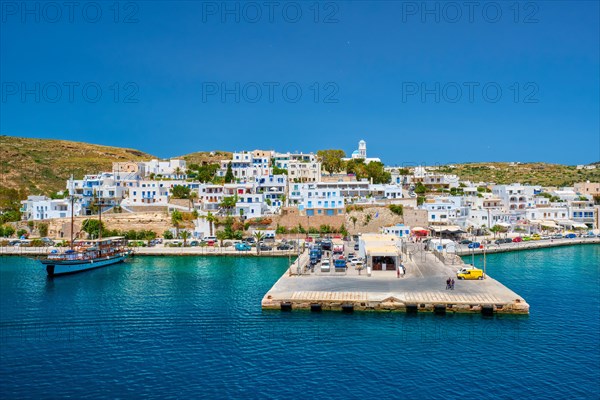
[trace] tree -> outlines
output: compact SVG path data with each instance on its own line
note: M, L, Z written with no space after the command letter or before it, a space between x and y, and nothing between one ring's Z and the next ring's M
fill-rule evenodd
M163 233L163 238L167 240L173 239L173 235L171 231L169 230L168 230Z
M365 226L369 224L372 219L372 215L370 214L366 214L364 218L364 221L363 225Z
M217 239L220 241L220 247L223 247L223 242L226 238L227 240L227 236L225 232L226 231L220 230L222 231L217 231L216 234Z
M205 216L206 221L209 223L209 228L210 236L213 236L213 226L217 219L211 212L208 212L207 216Z
M4 236L6 237L10 237L15 233L15 229L11 226L9 225L4 227Z
M190 202L190 208L194 209L194 200L198 199L198 193L196 192L190 192L190 195L189 193L188 198ZM195 218L197 217L196 215Z
M175 185L171 190L172 197L176 199L189 199L191 190L190 188L182 185Z
M263 233L259 231L255 231L253 235L254 238L256 242L256 245L257 255L260 255L260 246L261 242L264 238L264 233Z
M344 161L341 159L345 157L345 152L342 150L328 149L330 150L319 150L316 155L320 158L322 165L322 169L330 173L331 174L335 173L340 172L344 169Z
M349 174L355 174L357 181L367 177L366 166L363 159L351 159L346 164L346 172Z
M227 215L231 215L232 211L235 207L237 202L237 195L233 196L228 196L223 198L219 206L226 210Z
M426 193L427 192L427 188L424 186L422 182L418 182L415 188L414 192L419 195L422 195Z
M501 232L505 232L506 228L500 225L494 225L491 229L490 227L490 231L493 232L495 238L497 233Z
M177 178L179 178L179 177L182 173L182 169L180 167L176 167L174 171Z
M188 239L190 235L188 231L187 230L183 230L181 233L181 237L183 240L183 247L186 247L187 245L187 239Z
M38 226L39 233L41 237L47 237L48 233L48 224L46 223L39 223Z
M277 167L279 166L274 165L273 168L273 175L288 175L288 173L287 169L281 168Z
M176 229L176 235L178 239L179 237L179 231L180 223L182 222L183 218L183 217L182 213L177 210L174 210L171 215L171 220L172 224Z
M365 167L368 179L373 181L374 184L382 184L389 183L391 179L391 173L384 170L384 164L380 162L376 162L372 161L365 165Z
M234 175L233 174L231 162L229 162L227 168L227 170L225 176L225 183L230 183L234 181L235 179Z
M350 219L351 220L353 224L353 228L356 229L356 224L358 220L359 219L355 216L351 216Z
M103 233L105 230L104 223L101 223L99 220L95 219L87 219L83 221L82 226L82 231L86 232L89 236L89 237L98 238L100 233L101 228Z

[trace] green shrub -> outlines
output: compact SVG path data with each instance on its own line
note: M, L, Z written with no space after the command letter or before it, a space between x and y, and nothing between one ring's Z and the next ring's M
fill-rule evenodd
M388 207L392 213L401 216L403 215L403 206L401 205L392 204L388 206Z

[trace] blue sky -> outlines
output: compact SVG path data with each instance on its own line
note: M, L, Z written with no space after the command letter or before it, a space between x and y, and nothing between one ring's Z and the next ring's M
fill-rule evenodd
M269 8L265 2L141 2L120 2L81 2L75 9L38 2L2 2L0 75L2 83L0 134L65 139L134 148L165 158L195 151L214 150L271 149L309 152L325 148L340 148L351 154L360 139L366 139L369 156L379 156L386 164L491 161L541 161L574 164L600 161L600 118L599 3L594 1L484 2L472 10L460 2L282 2Z

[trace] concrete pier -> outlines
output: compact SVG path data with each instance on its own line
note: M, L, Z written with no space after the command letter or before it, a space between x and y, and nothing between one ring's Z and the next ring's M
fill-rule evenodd
M399 277L396 271L373 271L369 277L365 270L360 272L349 266L346 272L338 272L320 273L317 265L314 272L307 268L308 256L305 252L296 262L275 284L266 294L262 301L262 309L293 310L301 310L374 311L426 312L440 314L456 312L490 314L496 313L515 314L529 314L529 306L523 298L488 275L484 280L463 281L456 278L456 271L465 265L458 256L445 257L426 251L419 252L403 254L406 274ZM454 290L446 290L446 280L452 276L455 280Z

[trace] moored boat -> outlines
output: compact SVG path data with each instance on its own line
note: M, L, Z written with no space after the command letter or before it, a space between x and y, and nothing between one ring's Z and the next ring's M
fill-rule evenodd
M45 265L48 276L55 276L75 273L102 267L119 263L124 261L132 255L132 251L125 248L126 240L122 237L111 237L102 239L76 242L74 247L60 253L56 249L44 259L40 260L43 265Z

